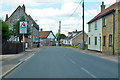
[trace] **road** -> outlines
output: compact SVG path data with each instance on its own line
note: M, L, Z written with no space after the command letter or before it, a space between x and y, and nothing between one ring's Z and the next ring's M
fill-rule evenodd
M6 78L117 78L118 76L118 64L115 62L103 59L96 56L85 54L68 48L60 47L43 47L42 50L41 50L31 58L16 69L11 72L11 73L6 76Z

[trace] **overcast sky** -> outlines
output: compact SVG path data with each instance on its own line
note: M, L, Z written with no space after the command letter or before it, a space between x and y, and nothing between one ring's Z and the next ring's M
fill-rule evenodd
M46 31L48 30L52 30L54 33L55 35L58 31L59 26L59 22L60 20L62 24L61 28L62 27L61 33L63 33L67 35L67 33L76 30L82 30L82 2L80 5L81 0L0 0L0 17L4 20L5 20L5 16L7 13L9 17L13 12L20 4L21 7L24 3L26 7L26 12L28 15L30 14L34 20L37 20L37 22L40 28L44 28L42 29ZM102 3L102 1L104 1L106 6L107 7L116 2L116 0L85 0L85 32L88 32L88 27L87 22L93 18L96 15L100 12L100 6ZM76 12L75 10L76 8Z

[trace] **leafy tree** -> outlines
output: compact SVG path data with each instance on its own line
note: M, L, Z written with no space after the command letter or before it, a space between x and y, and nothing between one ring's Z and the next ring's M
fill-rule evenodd
M19 31L20 23L21 21L25 21L24 15L21 19L14 24L12 32L12 35L19 37L19 41L21 42L23 34L20 34ZM30 28L27 24L27 34L25 34L25 37L29 37L27 36L31 34L30 32Z
M3 43L7 41L10 37L11 34L9 30L9 25L7 24L2 20L0 20L1 23L2 21L2 41Z
M60 34L60 39L65 39L66 37L66 35L64 34ZM58 40L59 34L57 32L56 36L58 42Z

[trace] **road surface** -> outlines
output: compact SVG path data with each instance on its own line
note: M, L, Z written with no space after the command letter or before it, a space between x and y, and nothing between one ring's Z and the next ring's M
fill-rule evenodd
M14 70L4 78L117 78L118 76L118 63L111 61L100 58L95 56L82 53L68 48L60 47L43 47L42 50L41 50L31 58L16 69Z

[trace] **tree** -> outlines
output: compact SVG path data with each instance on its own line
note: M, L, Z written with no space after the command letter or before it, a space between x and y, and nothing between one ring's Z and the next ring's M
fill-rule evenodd
M7 41L10 37L11 34L9 30L9 25L7 24L2 20L0 20L1 23L2 21L2 41L3 43Z
M66 35L64 34L60 34L60 39L65 39L66 37ZM57 32L56 36L58 42L58 40L59 34Z
M24 15L22 18L21 16L21 19L14 24L12 32L12 35L19 37L19 42L21 42L22 38L23 35L19 33L20 21L25 21ZM30 28L27 24L27 34L25 34L25 37L29 37L27 36L31 34L30 32Z

